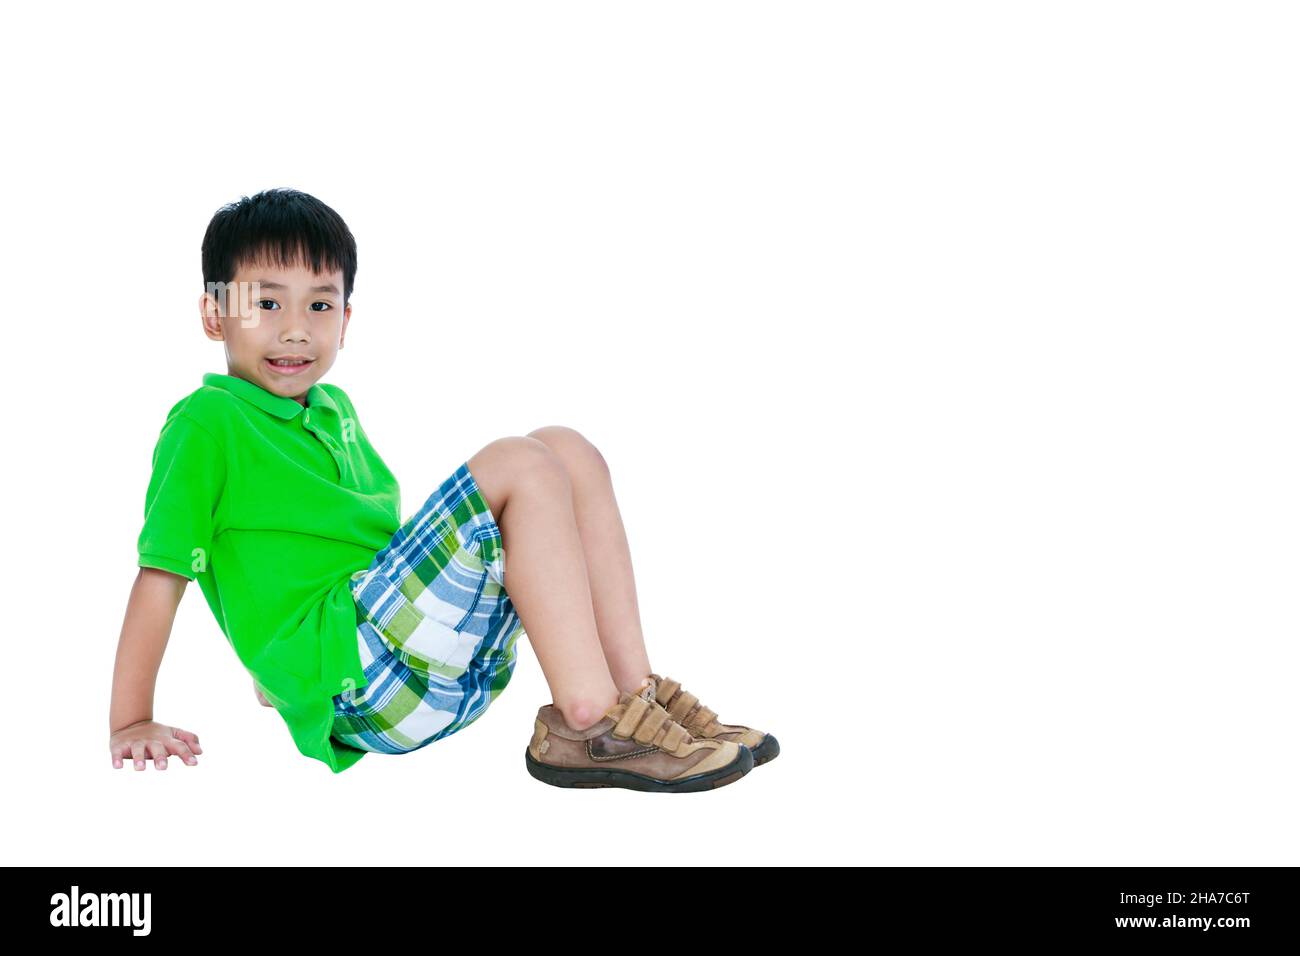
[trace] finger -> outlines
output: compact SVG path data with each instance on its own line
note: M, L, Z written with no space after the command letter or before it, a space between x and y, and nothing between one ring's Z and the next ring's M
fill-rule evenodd
M203 752L197 735L191 732L179 729L173 729L174 736L184 741L191 749L194 753L199 754Z
M144 742L140 740L131 741L130 747L134 764L134 768L138 771L145 769L144 760L145 755L144 748Z
M185 763L192 766L197 764L197 760L186 743L179 738L173 737L168 743L168 751L174 754Z
M120 745L112 746L110 748L114 769L121 769L123 765L123 761L122 757L124 748Z
M168 752L166 741L160 740L151 740L149 744L150 753L155 762L155 768L161 770L166 769Z

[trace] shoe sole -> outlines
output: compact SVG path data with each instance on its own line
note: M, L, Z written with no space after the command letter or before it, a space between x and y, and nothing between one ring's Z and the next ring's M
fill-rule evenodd
M779 744L777 740L771 733L765 735L759 746L753 750L754 760L754 766L759 766L775 758L780 752Z
M536 761L526 747L525 754L528 772L542 783L564 788L623 788L646 792L662 792L667 793L708 791L735 782L747 774L755 765L753 751L741 744L738 756L732 763L713 771L671 781L666 781L635 772L611 769L595 769L556 767Z

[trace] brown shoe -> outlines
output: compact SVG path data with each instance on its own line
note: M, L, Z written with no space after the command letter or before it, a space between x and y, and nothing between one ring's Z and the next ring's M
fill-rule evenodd
M566 788L616 787L651 792L684 792L707 791L737 781L753 768L754 757L747 747L732 741L696 739L655 701L652 685L636 693L623 692L598 723L584 730L571 729L552 703L539 708L532 737L525 754L528 772L543 783Z
M682 725L691 734L698 739L730 740L745 745L754 753L754 767L776 758L780 751L778 740L771 734L742 725L723 724L719 722L717 713L702 704L696 696L684 690L678 681L652 673L649 678L655 688L655 699L668 713L671 718Z

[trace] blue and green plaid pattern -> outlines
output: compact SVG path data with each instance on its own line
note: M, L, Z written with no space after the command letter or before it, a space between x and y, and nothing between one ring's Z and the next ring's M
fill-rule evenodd
M478 719L510 680L516 663L516 643L524 628L504 588L504 556L501 533L465 462L450 475L374 557L369 568L355 573L350 581L358 616L358 644L367 686L335 696L333 738L346 745L377 753L406 753L456 732Z

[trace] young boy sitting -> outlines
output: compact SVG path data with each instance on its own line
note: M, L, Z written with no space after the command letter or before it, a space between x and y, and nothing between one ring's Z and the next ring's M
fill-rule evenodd
M641 629L627 540L606 464L597 448L571 428L552 426L490 442L453 471L403 524L398 483L371 443L345 390L322 380L344 345L356 267L356 241L335 210L298 190L274 189L222 207L207 227L201 251L205 291L199 302L205 335L224 344L227 373L205 373L201 386L171 406L156 444L138 546L140 570L132 589L119 642L109 715L112 765L165 768L170 754L193 766L202 750L197 734L153 720L153 686L186 582L194 579L263 702L280 712L299 751L341 773L369 752L399 754L419 749L476 721L511 679L524 623L554 700L538 709L525 757L528 771L541 782L563 787L621 787L652 792L704 791L733 782L778 753L776 738L743 725L727 725L675 680L652 673ZM413 399L458 405L456 381L430 377ZM512 578L505 585L507 544Z

